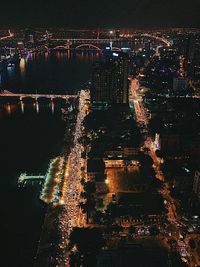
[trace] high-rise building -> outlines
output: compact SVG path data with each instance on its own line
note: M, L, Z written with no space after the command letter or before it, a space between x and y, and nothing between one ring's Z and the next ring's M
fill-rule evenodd
M200 171L196 171L195 174L193 184L193 189L194 193L198 196L199 199L200 197Z
M173 80L173 90L176 91L183 91L187 89L188 83L187 79L183 77L175 77Z
M17 43L17 46L18 50L24 50L24 42L21 42L21 41Z
M29 43L33 44L36 40L35 41L36 37L36 33L32 30L26 29L25 32L24 39L25 43Z
M151 49L151 41L150 40L146 40L144 43L144 48L148 53Z
M129 97L128 77L129 71L130 61L129 57L127 53L120 52L120 53L113 52L111 58L110 56L111 60L116 67L116 78L115 82L116 90L115 92L116 96L116 103L121 104L128 104Z
M100 104L106 103L104 104L116 102L115 101L114 87L113 85L116 78L115 71L115 67L113 64L102 62L97 62L93 65L92 76L91 99L94 105L96 103Z
M129 63L129 59L127 53L117 52L111 52L106 56L106 60L103 62L98 62L93 65L92 77L91 98L93 105L104 104L128 104L128 81Z
M190 36L186 39L186 46L185 53L186 59L191 60L193 60L195 52L195 45L196 39L195 41L195 36L192 35Z

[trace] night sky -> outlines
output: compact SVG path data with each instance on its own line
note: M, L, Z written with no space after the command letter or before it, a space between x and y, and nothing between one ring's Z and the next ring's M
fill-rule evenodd
M173 26L200 27L200 0L114 0L116 1L102 0L97 1L95 0L44 0L2 0L0 4L0 26L55 26L78 27L92 27L160 27Z

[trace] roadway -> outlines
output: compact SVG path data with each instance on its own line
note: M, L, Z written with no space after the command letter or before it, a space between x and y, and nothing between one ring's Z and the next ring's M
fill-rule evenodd
M153 165L157 179L161 180L163 182L163 186L160 191L166 204L168 222L170 223L171 227L170 238L175 239L178 245L177 249L184 262L187 262L188 266L192 267L200 265L200 259L197 254L192 251L188 244L188 236L184 241L181 237L182 223L182 216L177 212L177 208L176 201L171 197L170 190L168 183L166 183L164 175L161 170L161 160L156 156L154 143L151 137L147 135L145 140L144 145L141 149L148 148L149 154L153 161L154 165ZM130 87L130 101L133 105L135 110L135 114L136 120L143 130L145 130L148 135L148 119L142 99L139 95L138 97L139 81L136 79L132 79ZM168 236L164 238L168 241Z
M61 241L59 246L62 252L61 253L57 260L58 266L69 266L69 250L65 248L69 245L69 237L74 227L84 227L86 222L86 217L83 213L79 205L81 199L80 194L82 190L81 182L81 167L83 164L83 159L81 158L81 154L84 149L79 141L83 133L84 128L82 124L88 110L88 107L85 100L89 98L89 92L82 90L80 94L79 103L79 110L76 123L74 134L74 138L72 148L67 160L67 163L65 169L63 191L63 198L64 204L62 212L59 215L59 227L62 237Z
M88 111L88 107L86 99L90 98L88 91L81 90L79 97L79 104L75 127L73 134L71 148L69 154L65 156L62 161L59 161L54 167L55 171L51 178L53 187L50 188L48 196L42 194L45 199L44 199L47 203L51 202L54 206L50 205L46 214L41 238L40 239L38 249L36 256L36 266L40 266L40 261L44 259L47 261L51 258L51 260L56 262L54 266L61 266L69 267L69 258L70 250L68 246L69 244L69 238L74 227L84 227L86 223L86 217L79 206L79 204L82 200L80 195L83 190L81 183L82 173L81 167L86 166L86 161L81 157L81 153L84 151L84 147L79 142L84 130L82 123ZM54 243L49 243L49 236L52 230L53 228L60 240ZM51 255L43 256L44 250L49 249L54 246L57 255ZM62 192L62 194L57 195L58 190Z
M146 114L144 107L142 103L142 97L138 95L139 83L140 82L136 79L132 79L131 82L130 89L130 93L129 100L131 104L134 108L135 113L134 113L137 123L147 131L148 120Z

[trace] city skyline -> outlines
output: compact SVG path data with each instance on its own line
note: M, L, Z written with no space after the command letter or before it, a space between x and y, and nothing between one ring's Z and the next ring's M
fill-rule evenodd
M1 194L0 227L3 233L2 238L3 266L8 267L142 267L200 267L200 53L199 0L183 1L154 1L140 0L107 2L103 0L97 4L91 1L80 1L67 3L62 0L43 2L29 0L17 3L11 0L8 4L4 3L0 24L0 133Z

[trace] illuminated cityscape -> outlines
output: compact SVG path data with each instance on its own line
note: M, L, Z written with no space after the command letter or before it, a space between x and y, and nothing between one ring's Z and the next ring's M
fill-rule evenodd
M189 3L177 0L161 4L157 1L137 0L113 3L102 1L97 4L90 1L65 4L63 0L55 4L50 0L47 4L29 0L25 3L4 3L0 20L0 128L1 196L2 266L31 267L200 267L200 25L199 14L200 2L193 0Z

